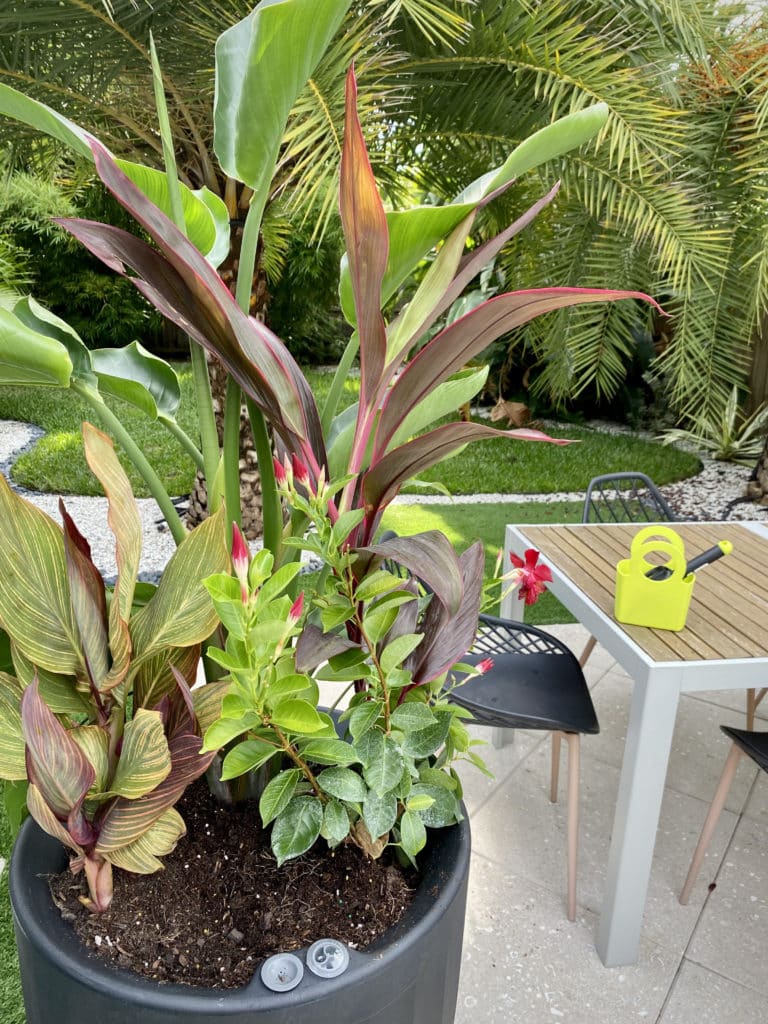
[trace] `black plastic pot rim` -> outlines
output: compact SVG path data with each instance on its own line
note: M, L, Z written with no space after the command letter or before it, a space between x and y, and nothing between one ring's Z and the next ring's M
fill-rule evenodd
M417 948L421 937L428 934L450 905L468 872L471 840L467 820L432 833L436 855L442 847L452 847L452 871L438 866L439 856L435 856L422 877L416 898L396 926L364 951L351 950L348 971L334 979L321 979L306 971L304 980L296 989L283 993L272 992L261 981L258 969L248 984L235 989L209 989L198 986L154 982L125 970L110 966L88 952L74 932L68 927L54 939L33 909L23 861L24 843L45 841L60 848L60 870L66 868L66 853L56 840L44 834L32 820L25 823L13 852L10 868L10 891L14 914L34 947L45 948L48 957L62 972L113 998L129 1001L137 1007L155 1008L172 994L176 1006L191 1013L217 1012L223 1016L252 1010L256 992L260 1009L265 1012L295 1005L305 1006L327 995L332 986L340 993L348 986L359 985L376 973L378 964L402 944L404 936ZM292 951L304 962L307 948ZM438 890L433 899L431 894L436 885ZM58 916L58 911L51 901L51 908Z

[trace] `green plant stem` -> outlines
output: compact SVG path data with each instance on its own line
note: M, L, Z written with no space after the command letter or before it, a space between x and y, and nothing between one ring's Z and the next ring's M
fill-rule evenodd
M198 469L204 473L204 461L200 449L196 446L191 438L175 420L166 420L164 419L160 421L178 441L182 447L190 456Z
M207 363L203 349L190 338L190 359L194 383L205 478L207 485L211 487L216 477L220 455L217 429ZM208 493L209 511L215 511L214 496Z
M223 435L224 465L224 498L226 511L228 535L233 522L241 523L240 477L239 472L240 442L240 428L241 390L234 378L229 377L227 381Z
M356 330L349 340L346 346L334 375L333 381L325 402L321 418L323 434L327 435L336 412L350 369L359 349L359 337Z
M71 385L72 390L90 404L108 430L122 446L136 468L143 478L149 490L159 506L177 545L181 543L186 535L186 531L172 502L159 477L141 450L118 418L104 402L98 392L81 382L74 380Z
M300 769L322 803L327 803L327 797L320 787L315 776L309 766L296 751L293 746L288 740L279 727L272 722L265 722L265 724L275 732L282 746L283 751L294 763Z

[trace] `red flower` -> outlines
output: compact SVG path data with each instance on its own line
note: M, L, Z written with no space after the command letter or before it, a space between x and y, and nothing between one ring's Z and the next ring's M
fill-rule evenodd
M273 457L273 465L276 482L279 487L285 487L287 484L287 476L285 468L276 457Z
M232 561L234 570L241 587L241 599L245 605L248 601L248 570L250 558L248 546L237 524L233 521L232 544Z
M291 457L293 476L295 482L308 488L310 483L308 468L304 462L293 452Z
M304 598L304 592L301 592L293 604L289 612L289 621L291 625L295 625L299 620L303 612Z
M519 597L524 598L526 606L534 604L546 589L546 582L552 581L552 574L548 566L536 564L540 556L540 552L532 547L526 550L524 560L510 552L510 561L517 571L520 582Z
M486 673L493 668L494 662L492 658L488 657L481 660L475 667L477 673L481 675Z

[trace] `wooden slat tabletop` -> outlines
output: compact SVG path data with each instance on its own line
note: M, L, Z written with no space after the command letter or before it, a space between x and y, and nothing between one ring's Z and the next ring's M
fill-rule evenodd
M768 538L737 524L717 523L676 523L672 526L684 541L687 559L724 540L730 540L734 552L697 572L685 629L677 632L621 624L627 635L655 661L695 660L726 660L767 656L768 650ZM638 525L597 524L593 525L522 526L518 528L541 553L543 562L553 565L573 581L608 617L613 618L617 562L629 556L632 539L642 527Z

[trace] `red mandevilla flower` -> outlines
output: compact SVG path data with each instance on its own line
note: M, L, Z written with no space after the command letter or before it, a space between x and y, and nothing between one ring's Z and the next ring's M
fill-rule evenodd
M520 582L519 597L524 598L526 606L534 604L546 589L546 583L552 580L551 570L545 565L536 565L541 553L537 549L530 548L526 550L524 560L510 552L510 559L513 566L517 569Z
M289 612L289 620L292 625L296 624L299 620L303 612L304 596L304 592L301 592L293 604Z
M294 452L292 455L292 468L294 480L299 484L305 487L309 487L310 482L308 468L298 457Z
M250 556L247 544L237 524L233 521L232 548L232 561L234 570L241 587L241 598L244 605L248 602L248 571Z
M494 666L494 662L492 658L488 657L481 660L475 667L478 674L484 674L491 670Z

